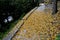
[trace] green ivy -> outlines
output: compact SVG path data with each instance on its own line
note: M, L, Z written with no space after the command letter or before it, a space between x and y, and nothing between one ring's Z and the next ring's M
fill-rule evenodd
M55 40L60 40L60 34L57 35Z

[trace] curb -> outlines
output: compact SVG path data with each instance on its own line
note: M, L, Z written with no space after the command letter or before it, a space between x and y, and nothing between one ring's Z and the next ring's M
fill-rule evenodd
M20 20L17 24L12 30L12 31L9 32L6 37L3 38L3 40L11 40L19 29L24 23L24 20L28 20L26 19L39 7L36 7L33 9L25 15L22 19L23 20Z
M23 20L27 20L28 18L38 7L36 7L33 9L25 15L22 19Z
M11 39L18 30L23 24L24 23L22 19L19 23L18 21L18 24L12 29L13 30L9 32L5 38L2 39L4 40L11 40Z

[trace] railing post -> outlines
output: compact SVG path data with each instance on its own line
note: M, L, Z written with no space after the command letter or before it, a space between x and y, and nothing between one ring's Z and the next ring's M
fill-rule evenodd
M39 6L39 0L37 0L37 6Z

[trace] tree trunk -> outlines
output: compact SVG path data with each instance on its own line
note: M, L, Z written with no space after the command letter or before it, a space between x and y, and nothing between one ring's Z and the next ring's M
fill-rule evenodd
M53 10L52 14L58 13L57 12L57 0L53 0L53 9L51 10Z

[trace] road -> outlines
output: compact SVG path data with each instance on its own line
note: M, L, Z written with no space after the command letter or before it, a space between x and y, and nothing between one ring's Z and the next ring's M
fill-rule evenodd
M49 13L45 13L45 7L45 5L42 5L40 6L29 16L27 20L26 19L24 23L19 30L14 36L12 39L13 40L55 40L57 34L60 33L59 26L60 28L60 22L59 24L60 20L60 15L59 14L60 12L56 14L55 13L55 17L48 11L46 11L47 12Z

